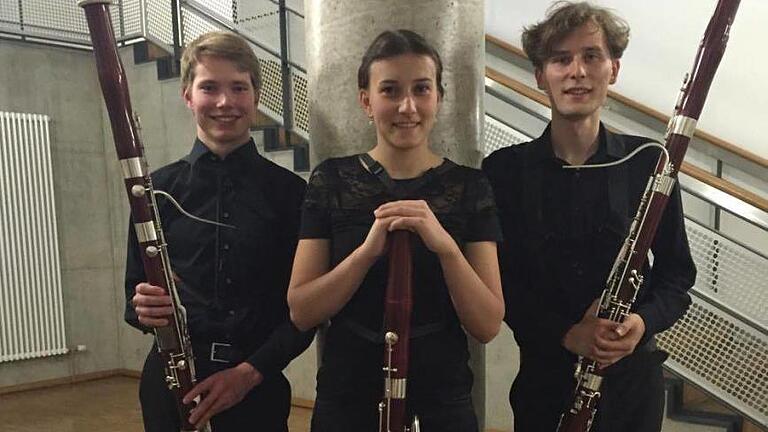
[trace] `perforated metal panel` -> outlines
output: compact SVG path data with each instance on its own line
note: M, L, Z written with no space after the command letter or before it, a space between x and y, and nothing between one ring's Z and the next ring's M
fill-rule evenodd
M182 15L184 32L183 33L184 39L183 43L185 46L190 44L195 39L201 35L208 32L221 30L215 23L214 23L199 15L195 12L186 8L182 8Z
M692 305L685 316L673 327L657 336L659 346L671 354L666 364L668 368L694 382L764 425L768 426L768 336L766 332L768 300L768 259L720 235L692 220L686 220L686 226L692 254L698 270Z
M20 16L19 13L19 4L17 0L0 0L0 29L5 28L12 28L15 30L19 29Z
M276 4L268 0L237 0L233 15L235 27L242 33L275 51L279 52L280 46L279 9Z
M308 138L309 119L307 82L305 74L293 68L292 71L292 76L293 108L293 115L294 127L302 132Z
M764 328L768 328L768 271L768 259L755 253L693 221L687 221L687 230L693 256L698 272L696 286L698 291L719 303L726 305L731 309L757 323Z
M142 6L140 0L124 0L122 3L122 14L124 33L123 37L133 37L142 35Z
M280 62L276 59L266 58L259 56L262 75L262 89L260 101L260 107L266 107L274 113L281 119L283 114L282 87L282 78Z
M236 10L235 0L188 0L188 3L193 5L207 14L214 15L217 19L222 20L230 24L234 24L233 16Z
M48 0L23 0L21 14L25 35L42 37L65 41L90 43L85 16L81 8L73 1L62 1L52 2Z
M764 425L768 426L768 345L766 335L740 322L705 299L694 296L693 303L685 316L669 330L657 336L659 346L670 353L666 366L747 414Z
M486 156L498 149L511 145L519 144L530 140L531 138L520 132L515 130L490 116L486 115L484 126L484 138L482 142L480 151Z
M171 0L145 0L147 34L160 43L173 46L173 27L171 11Z

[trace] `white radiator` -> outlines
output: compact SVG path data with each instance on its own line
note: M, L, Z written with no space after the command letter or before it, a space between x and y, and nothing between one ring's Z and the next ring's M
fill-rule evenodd
M0 112L0 362L5 362L67 353L66 348L55 208L49 130L49 117L44 115Z

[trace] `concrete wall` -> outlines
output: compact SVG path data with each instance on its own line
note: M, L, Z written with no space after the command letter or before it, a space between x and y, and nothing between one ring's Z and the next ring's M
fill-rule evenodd
M139 370L152 339L125 324L121 318L124 305L123 276L128 219L128 209L108 119L99 87L92 53L2 40L0 46L0 110L46 114L52 118L51 138L67 341L71 353L61 356L0 364L0 387L122 368ZM142 136L150 166L155 168L183 156L190 148L195 131L192 119L181 99L178 80L157 81L154 63L133 66L131 49L122 49L121 54L132 93L133 106L142 119ZM76 345L86 345L86 352L75 352Z
M52 118L51 134L53 166L67 341L71 350L82 343L88 350L57 357L0 364L0 386L11 385L117 368L119 364L116 313L113 290L114 276L110 213L105 198L109 196L107 167L104 162L104 134L101 125L102 113L98 89L92 84L97 79L91 53L2 41L0 47L0 110L46 114Z

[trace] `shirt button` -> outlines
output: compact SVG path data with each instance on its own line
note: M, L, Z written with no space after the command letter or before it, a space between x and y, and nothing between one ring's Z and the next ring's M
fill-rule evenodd
M232 281L231 278L226 278L225 280L226 284L231 285Z
M234 316L236 312L233 310L229 310L228 312L230 316Z
M224 244L223 247L223 249L228 251L230 248L229 244Z
M229 214L228 212L224 212L222 216L226 219L227 218L229 218Z

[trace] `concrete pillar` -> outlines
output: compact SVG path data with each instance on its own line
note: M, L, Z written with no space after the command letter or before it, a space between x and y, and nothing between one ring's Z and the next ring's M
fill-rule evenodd
M357 70L365 50L381 31L404 28L419 32L439 51L444 65L443 81L446 92L430 142L436 152L460 164L478 166L481 155L477 150L482 134L484 79L484 2L480 0L357 0L305 0L305 31L310 120L310 161L313 166L327 158L365 152L376 144L375 131L358 105ZM475 376L473 397L482 431L485 415L485 353L482 345L471 343L472 366Z
M385 30L404 28L419 32L438 50L444 63L443 82L447 91L431 139L433 150L457 163L477 166L480 156L476 149L482 133L484 81L484 2L480 0L385 0L305 0L305 30L310 119L310 157L312 165L328 158L367 151L375 145L375 131L358 105L356 72L365 50L377 35Z

